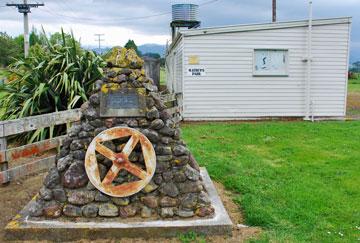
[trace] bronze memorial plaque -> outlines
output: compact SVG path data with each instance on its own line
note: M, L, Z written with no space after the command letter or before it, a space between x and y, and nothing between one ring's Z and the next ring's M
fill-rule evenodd
M145 93L146 93L144 88L126 88L110 87L112 88L103 87L100 96L100 117L140 117L145 116L146 104Z

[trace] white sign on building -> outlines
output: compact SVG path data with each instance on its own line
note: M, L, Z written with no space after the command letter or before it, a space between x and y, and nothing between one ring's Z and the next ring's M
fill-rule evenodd
M206 74L205 67L201 66L195 66L191 65L193 66L188 66L187 69L187 76L206 76Z

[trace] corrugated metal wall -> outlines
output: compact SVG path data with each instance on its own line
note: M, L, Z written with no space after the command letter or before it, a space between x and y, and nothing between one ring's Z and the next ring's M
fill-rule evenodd
M172 50L176 58L167 57L174 60L176 69L174 73L174 80L167 80L173 83L177 92L181 92L181 82L184 81L183 100L183 117L187 120L233 119L282 116L287 117L305 115L305 96L306 62L302 61L307 57L307 27L292 27L279 29L187 36ZM344 116L346 104L348 52L350 24L346 23L341 24L317 25L313 27L313 34L312 47L313 53L311 90L312 110L314 116ZM253 59L254 49L288 49L289 63L289 77L259 77L253 76ZM206 76L187 76L187 69L190 56L197 56L199 61L198 66L206 68ZM178 77L181 69L177 64L184 62L183 77ZM183 50L184 60L180 54Z

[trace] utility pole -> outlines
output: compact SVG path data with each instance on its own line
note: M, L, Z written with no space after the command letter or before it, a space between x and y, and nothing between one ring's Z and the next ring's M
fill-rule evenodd
M276 5L276 0L272 0L272 22L276 22L277 17L276 14L276 10L277 6Z
M6 6L15 7L17 8L19 13L23 13L24 19L24 52L25 58L28 57L29 47L29 30L28 17L28 13L31 13L31 8L36 8L40 6L44 6L44 4L43 3L39 4L40 3L33 4L29 4L28 5L27 0L23 0L23 3L21 4L7 3Z
M101 41L104 41L106 39L101 39L101 36L104 36L104 34L93 34L98 37L97 40L94 41L98 41L98 44L99 54L102 54L100 53L101 51Z

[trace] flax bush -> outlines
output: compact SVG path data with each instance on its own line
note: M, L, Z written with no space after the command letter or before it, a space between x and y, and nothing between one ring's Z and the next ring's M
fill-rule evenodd
M102 68L105 64L101 57L97 56L91 51L82 50L72 34L70 38L65 38L65 33L61 30L62 40L60 43L52 44L46 36L42 45L36 45L32 47L28 58L18 60L9 66L9 81L0 86L0 91L3 95L0 105L0 110L4 111L0 115L1 120L13 119L66 110L80 107L83 102L87 101L87 97L93 88L94 82L102 76ZM29 142L46 138L62 132L61 129L49 128L51 129L41 129L21 137Z

